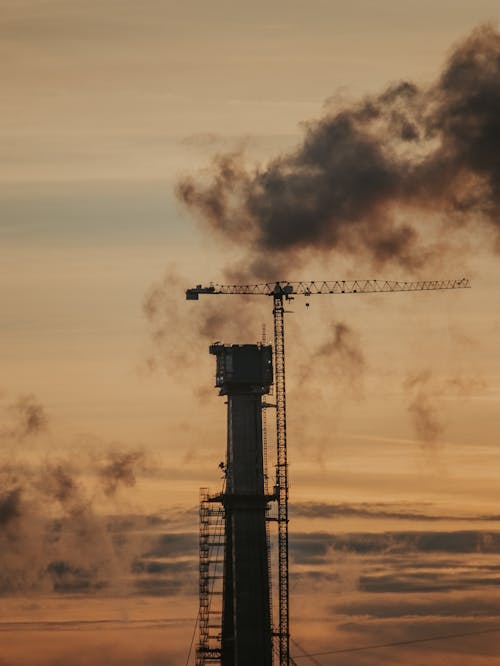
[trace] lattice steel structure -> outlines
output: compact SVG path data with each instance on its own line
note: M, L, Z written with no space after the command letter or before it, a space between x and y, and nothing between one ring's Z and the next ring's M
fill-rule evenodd
M282 292L276 292L273 297L275 390L276 396L276 434L277 442L276 465L276 495L278 506L278 603L279 622L277 634L280 663L288 665L290 635L289 630L289 555L288 532L288 471L287 448L286 406L285 351L284 309Z
M223 556L225 544L225 513L221 495L210 495L205 487L200 492L199 522L199 639L196 656L196 666L204 666L211 663L216 664L221 664L222 616L223 580Z

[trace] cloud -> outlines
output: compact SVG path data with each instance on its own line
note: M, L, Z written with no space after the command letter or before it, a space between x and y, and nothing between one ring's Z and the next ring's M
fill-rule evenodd
M465 398L477 392L483 393L486 387L486 382L480 377L471 377L458 374L440 379L429 368L414 373L410 373L403 382L403 388L409 399L407 409L411 416L417 438L425 445L433 446L442 435L445 429L443 401L443 396L450 395Z
M444 553L453 554L482 553L494 554L500 552L500 533L492 531L460 530L458 531L394 531L378 533L373 532L355 532L334 534L327 532L293 532L290 537L291 556L298 563L324 562L334 553L349 553L367 556L390 554L395 555L421 553Z
M6 491L2 494L0 494L0 527L5 528L11 523L20 517L20 509L21 489L17 486Z
M415 596L415 595L406 597L386 595L385 599L364 596L347 602L341 602L334 607L335 612L345 615L366 616L377 618L426 617L447 617L454 618L472 616L476 617L497 618L499 614L499 599L491 590L487 592L483 589L480 594L464 594L460 592L456 594Z
M98 472L104 491L107 496L111 496L115 494L120 485L131 487L135 485L136 481L136 472L144 466L145 460L145 454L141 451L110 451L105 462Z
M366 363L359 336L347 322L333 322L328 326L326 339L311 353L307 363L301 367L300 376L300 383L309 380L313 374L317 376L318 368L341 381L343 386L350 389L358 398L362 391L362 381L365 369Z
M11 417L12 423L0 430L0 438L22 441L29 437L46 431L48 427L48 418L44 407L33 394L28 394L18 398L17 400L8 406L7 410Z
M155 558L162 557L188 555L197 555L198 551L198 535L191 532L186 532L182 533L177 533L161 534L152 549L147 553L147 557L151 557Z
M490 514L448 515L422 511L417 511L412 507L395 503L338 503L316 502L292 502L290 506L290 514L294 517L299 517L311 519L331 519L347 517L375 519L391 519L413 521L456 521L460 522L469 521L500 521L500 515Z
M152 353L146 361L147 370L153 371L163 367L172 375L183 377L187 369L199 368L200 361L199 352L200 340L205 340L207 345L217 340L225 340L243 342L252 342L259 338L260 322L256 317L255 303L250 309L244 299L231 296L204 299L195 305L185 300L185 289L194 286L174 268L169 267L161 280L157 281L148 288L143 300L143 313L148 321L152 347ZM203 390L197 394L203 395Z
M154 532L142 534L129 530L123 522L111 521L98 510L100 500L112 498L119 486L131 486L136 473L143 461L143 454L135 451L119 451L116 447L109 451L102 464L84 461L83 457L66 460L48 460L39 466L3 465L0 476L0 594L19 593L39 593L51 590L58 592L96 590L119 583L125 590L133 561L143 553L154 539ZM93 482L84 482L78 469L89 465Z
M241 153L218 154L211 167L198 177L184 177L177 185L178 198L198 214L207 230L247 250L238 272L257 278L277 279L293 258L295 267L308 255L340 254L362 259L375 267L391 264L413 271L426 267L452 245L455 249L463 228L483 237L494 251L500 250L500 170L497 153L500 124L500 33L489 24L476 29L454 49L435 83L424 88L404 80L379 93L307 124L304 140L295 150L277 156L264 166L247 167ZM418 221L429 217L430 229Z
M420 441L426 444L434 444L442 434L444 430L444 425L441 419L441 411L436 401L436 388L431 385L432 377L432 373L427 370L415 374L408 377L404 383L404 388L411 396L408 406L408 410L411 416L417 437Z
M78 650L74 649L66 651L60 650L58 655L45 657L41 655L34 656L32 663L37 666L66 666L70 664L74 666L177 666L178 662L176 651L166 648L159 647L156 649L146 648L139 654L135 654L136 650L131 651L117 646L102 645L99 647L79 646ZM0 661L1 666L18 666L18 664L6 659L6 661Z

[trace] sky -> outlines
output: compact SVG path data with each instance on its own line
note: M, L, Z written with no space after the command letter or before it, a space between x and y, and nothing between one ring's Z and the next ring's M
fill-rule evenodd
M498 190L499 8L492 0L404 3L392 0L227 2L144 0L0 0L1 89L0 96L0 342L0 666L185 665L197 612L197 508L200 486L218 490L225 445L225 404L214 388L214 359L207 354L210 342L256 342L273 330L268 298L209 297L186 303L184 289L207 282L373 278L401 280L470 277L472 290L317 297L290 302L286 324L291 523L291 621L293 653L301 664L301 648L310 653L499 628L498 433L500 390L497 300L500 196ZM492 666L498 659L500 633L315 657L324 666L374 666L381 664ZM476 54L472 76L462 65Z

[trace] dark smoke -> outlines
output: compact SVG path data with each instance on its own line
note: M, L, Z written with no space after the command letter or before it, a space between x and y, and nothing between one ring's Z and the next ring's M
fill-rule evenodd
M41 465L7 464L5 459L0 467L0 594L48 591L75 591L96 590L107 587L129 576L132 564L149 545L149 541L118 524L110 525L108 518L99 511L99 502L112 496L120 485L132 486L144 463L144 454L134 451L124 452L114 449L105 454L105 463L97 464L81 456L73 458L73 462L62 460L55 462L48 461ZM82 466L87 473L87 480L82 475Z
M21 441L30 436L46 431L48 426L48 419L44 407L32 393L27 395L22 396L15 402L7 407L13 421L11 425L3 427L0 432L0 437L5 438L14 439Z
M260 334L255 322L255 303L249 304L246 299L236 298L232 296L203 296L198 303L185 302L184 293L186 288L193 286L192 281L183 278L174 268L169 268L162 279L151 285L145 295L142 308L149 325L153 348L152 353L146 361L146 367L150 372L164 366L170 374L180 374L184 376L186 369L199 366L200 337L204 339L207 344L219 340L237 340L241 342L253 342ZM268 306L267 299L260 298L263 306Z
M10 523L14 521L20 516L21 508L20 506L21 502L21 488L14 488L3 492L0 496L0 528L6 528Z
M135 485L136 481L136 473L138 468L144 469L145 455L142 451L120 452L116 451L108 453L108 458L104 466L100 469L99 474L103 487L105 493L108 497L114 495L120 485L131 487Z
M78 502L81 493L81 489L77 483L70 470L62 463L48 466L42 472L38 481L38 487L47 496L64 506Z
M431 372L427 370L408 377L404 383L404 387L408 392L410 396L410 400L408 406L408 410L411 415L417 438L422 442L426 444L434 444L442 434L444 430L444 425L442 421L440 406L436 399L440 393L433 382L433 377Z
M369 261L375 268L390 263L414 271L459 240L448 232L464 227L476 234L488 229L493 233L495 250L500 252L500 32L488 25L479 28L455 48L437 82L424 88L406 81L391 86L383 92L310 123L302 143L296 150L276 157L264 167L247 167L238 153L215 156L209 179L186 177L178 183L177 194L184 203L198 212L208 227L222 237L249 248L243 271L250 277L280 279L276 272L288 267L292 255L296 263L307 253L341 253ZM415 221L416 214L434 226L430 233Z
M329 325L327 339L311 353L307 363L302 365L299 376L301 391L305 390L303 384L313 376L317 378L318 373L327 373L328 377L327 385L349 390L354 396L359 398L362 394L362 382L366 364L361 342L357 333L350 325L344 322L338 322Z
M452 376L441 378L432 373L428 368L419 372L408 375L403 383L403 388L408 397L408 403L407 408L411 416L417 438L425 445L435 445L445 431L446 411L445 413L443 398L447 396L452 396L456 398L467 398L474 394L483 394L487 388L487 384L482 377L457 374Z
M344 322L340 322L333 325L330 338L317 350L315 357L329 362L333 369L334 374L341 377L352 387L359 388L361 380L366 364L360 341L356 333L349 325Z

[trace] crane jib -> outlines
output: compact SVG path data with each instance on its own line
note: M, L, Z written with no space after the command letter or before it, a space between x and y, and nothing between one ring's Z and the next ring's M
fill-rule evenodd
M186 300L199 300L199 295L206 294L261 295L288 298L292 295L339 294L368 293L386 293L406 291L443 290L470 288L470 281L466 278L455 279L410 281L374 280L376 279L360 280L314 281L280 281L269 283L234 285L224 285L213 283L206 287L201 285L186 290Z

